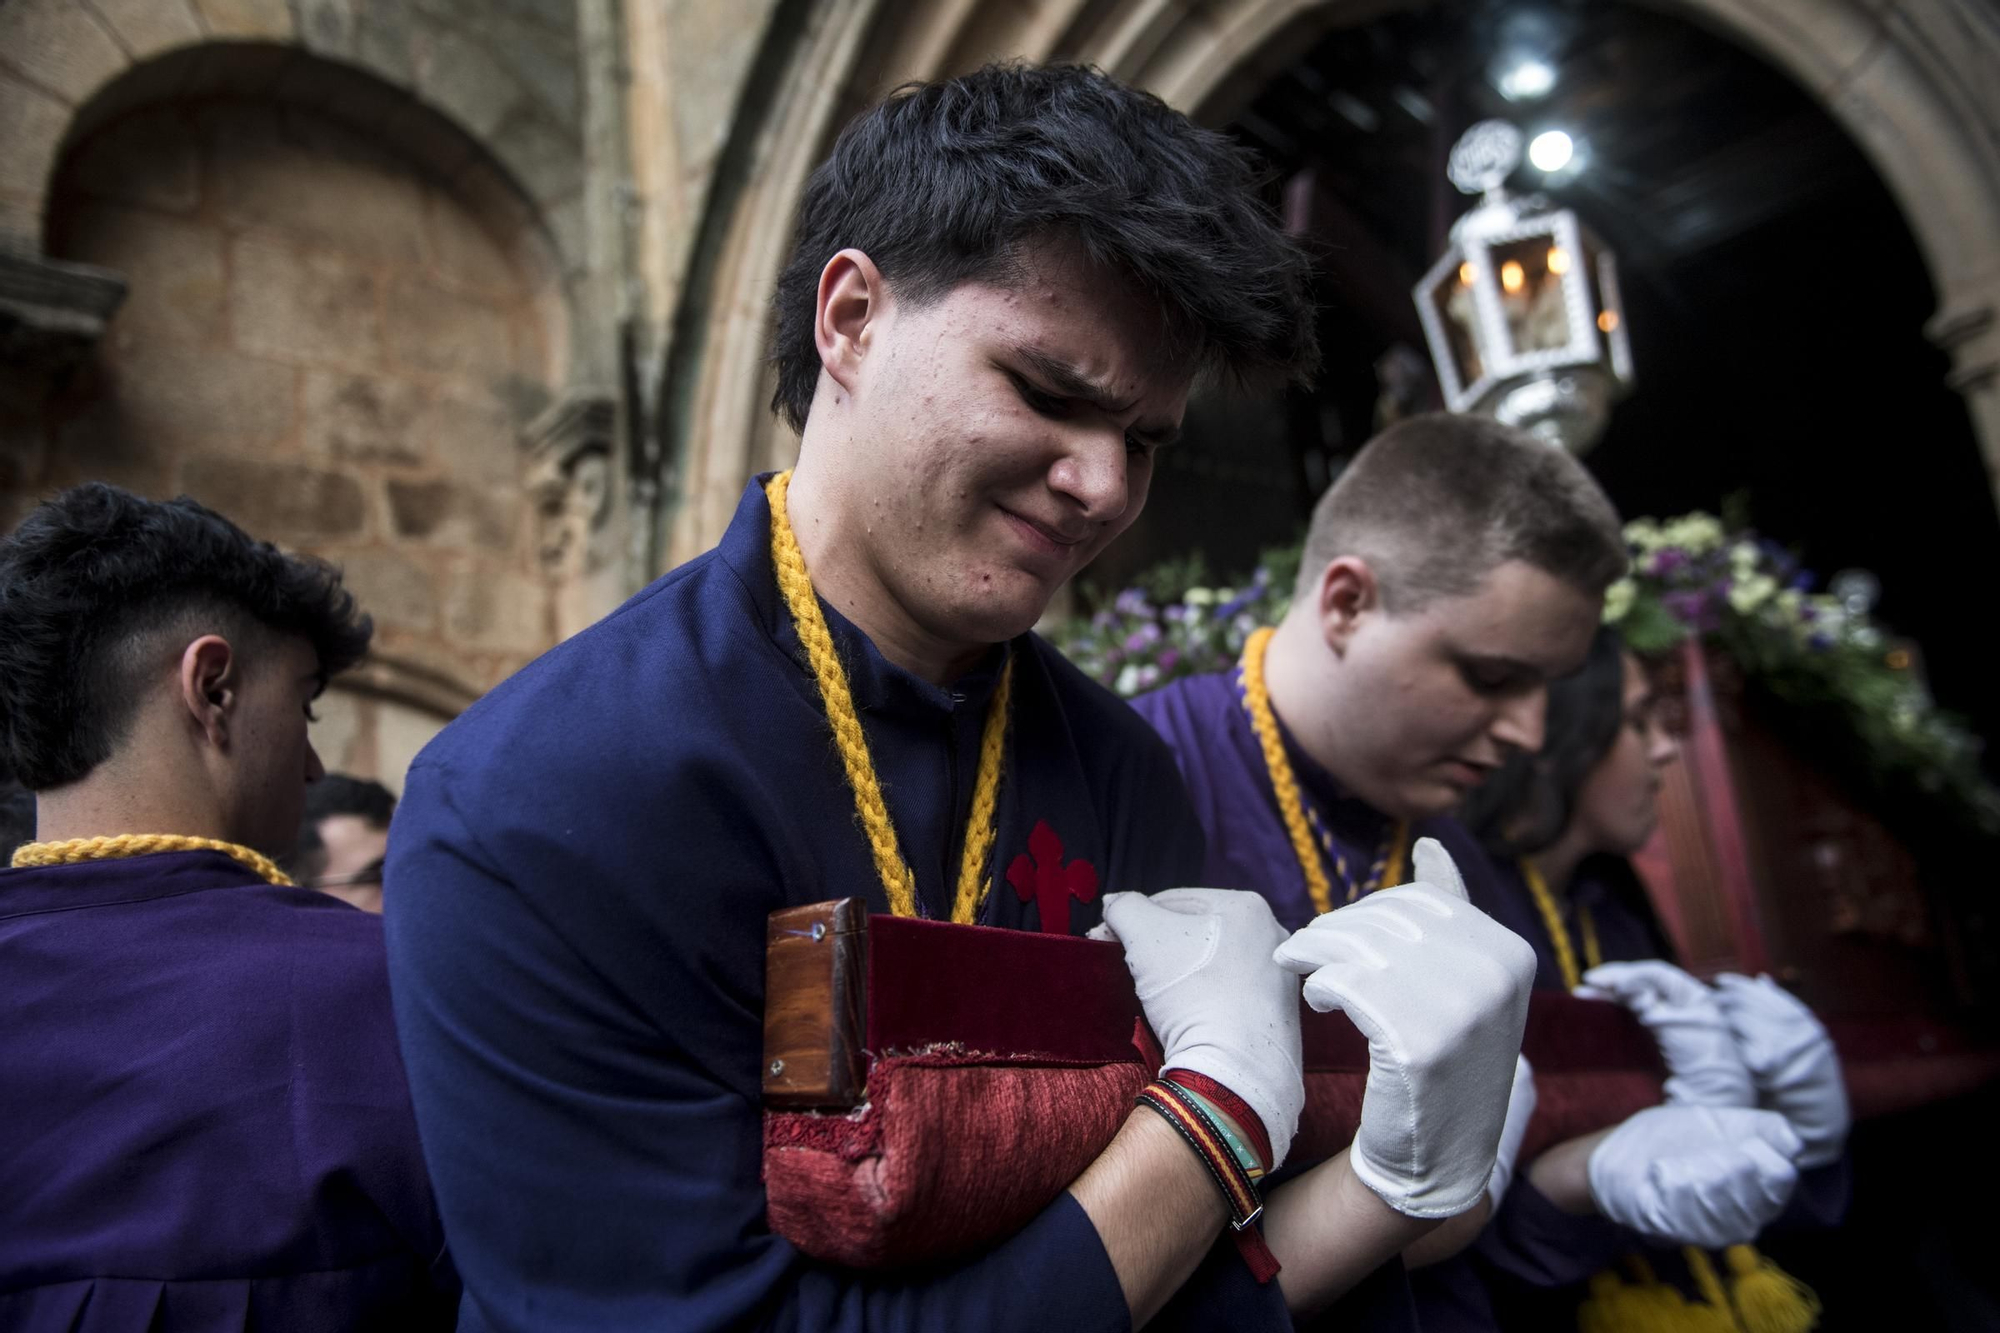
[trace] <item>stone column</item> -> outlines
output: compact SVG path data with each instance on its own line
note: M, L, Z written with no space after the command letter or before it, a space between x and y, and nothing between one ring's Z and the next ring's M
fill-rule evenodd
M1996 502L2000 506L2000 316L2000 276L1981 284L1961 283L1942 291L1939 311L1927 325L1926 334L1953 359L1946 382L1963 396L1984 457Z

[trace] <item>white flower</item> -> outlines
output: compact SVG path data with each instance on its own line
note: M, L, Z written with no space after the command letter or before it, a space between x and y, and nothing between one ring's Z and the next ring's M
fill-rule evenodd
M1672 520L1664 526L1662 544L1681 548L1691 556L1697 556L1718 549L1724 540L1724 533L1719 520L1707 514L1693 513Z
M1736 580L1732 585L1728 597L1731 606L1740 614L1748 614L1777 594L1779 590L1776 580L1765 574L1753 574Z
M1631 609L1636 597L1636 584L1632 578L1624 577L1611 584L1605 592L1602 619L1606 624L1615 624L1623 620Z
M1140 682L1140 668L1137 664L1129 663L1122 667L1114 683L1114 691L1122 697L1131 697L1140 691L1143 687Z
M1218 600L1217 594L1214 590L1204 587L1194 587L1187 590L1182 600L1188 605L1197 607L1209 605Z
M1653 519L1641 518L1630 521L1624 528L1624 536L1629 544L1644 553L1650 554L1662 544L1662 535L1658 524Z

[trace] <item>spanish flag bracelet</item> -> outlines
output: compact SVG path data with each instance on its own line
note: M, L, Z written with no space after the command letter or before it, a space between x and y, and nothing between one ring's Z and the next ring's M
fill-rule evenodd
M1138 1092L1136 1101L1160 1114L1193 1149L1221 1190L1229 1208L1235 1241L1256 1280L1263 1285L1281 1269L1256 1225L1264 1209L1256 1184L1271 1156L1268 1141L1259 1118L1227 1088L1191 1071L1170 1068Z

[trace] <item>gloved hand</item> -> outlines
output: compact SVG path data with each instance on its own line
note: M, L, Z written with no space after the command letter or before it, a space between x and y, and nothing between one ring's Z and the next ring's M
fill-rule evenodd
M1461 878L1448 853L1434 839L1420 839L1413 854L1417 883L1379 891L1321 916L1294 934L1274 954L1280 968L1309 975L1302 992L1315 1011L1344 1010L1369 1043L1370 1063L1359 1126L1349 1159L1357 1176L1391 1207L1411 1217L1451 1217L1474 1206L1490 1181L1508 1105L1536 962L1531 946L1470 904Z
M1591 1193L1602 1215L1656 1240L1714 1249L1749 1242L1784 1209L1798 1180L1793 1162L1801 1143L1780 1114L1748 1108L1668 1105L1644 1109L1623 1122L1591 1154L1586 1167Z
M1698 979L1667 962L1650 960L1603 964L1586 972L1576 995L1616 1001L1627 1008L1653 1033L1669 1071L1665 1089L1667 1104L1748 1107L1757 1105L1755 1087L1713 991Z
M1841 1067L1831 1039L1810 1009L1764 974L1754 979L1726 972L1717 977L1716 997L1759 1092L1759 1104L1782 1114L1805 1145L1797 1164L1803 1169L1829 1164L1841 1156L1851 1120Z
M1121 942L1145 1016L1165 1051L1165 1065L1205 1074L1234 1092L1258 1115L1271 1142L1275 1168L1283 1162L1296 1130L1304 1099L1297 985L1289 975L1270 965L1271 950L1286 937L1265 900L1257 893L1182 887L1154 894L1112 893L1103 899L1103 924L1090 931L1091 937Z
M1497 1210L1513 1177L1522 1143L1537 1103L1537 1094L1531 1067L1524 1056L1516 1056L1516 1068L1501 1132L1496 1159L1487 1188L1492 1209Z

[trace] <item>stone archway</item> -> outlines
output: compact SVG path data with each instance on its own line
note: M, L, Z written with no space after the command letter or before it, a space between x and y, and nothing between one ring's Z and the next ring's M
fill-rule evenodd
M1070 59L1092 62L1210 123L1222 121L1269 73L1327 29L1366 21L1414 0L1060 0L1044 4L955 2L908 9L871 0L836 0L813 7L810 23L772 37L792 46L762 102L746 105L731 150L740 160L709 201L703 225L716 259L682 293L682 347L674 349L662 397L671 475L663 544L669 565L691 557L718 539L748 473L787 460L797 444L766 410L770 387L764 363L768 303L805 179L848 117L903 80L948 76L993 58ZM1927 331L1953 357L1952 385L1964 394L1997 492L2000 488L2000 104L1990 74L2000 63L2000 20L1978 0L1915 0L1893 7L1862 0L1644 0L1713 27L1771 62L1810 91L1866 152L1902 207L1930 267L1940 306Z
M0 8L0 31L38 58L25 77L0 64L0 110L37 99L64 106L64 116L33 119L34 140L0 156L0 192L17 227L0 250L0 342L57 349L24 378L11 363L0 400L0 528L41 493L87 479L114 480L156 497L189 492L266 538L340 562L379 627L373 656L322 702L325 758L395 782L418 744L482 691L623 596L614 514L615 402L591 389L604 360L573 336L583 298L585 236L573 223L582 170L520 84L485 72L478 136L441 106L473 97L471 74L454 83L429 68L393 84L394 56L375 41L364 61L323 58L296 32L239 42L181 27L185 43L125 61L138 39L84 7L19 0ZM81 60L88 33L111 41L119 59ZM519 125L541 125L533 152L520 147ZM78 293L100 302L85 320L68 300ZM173 0L143 9L150 21L179 12Z

